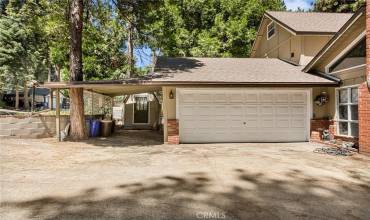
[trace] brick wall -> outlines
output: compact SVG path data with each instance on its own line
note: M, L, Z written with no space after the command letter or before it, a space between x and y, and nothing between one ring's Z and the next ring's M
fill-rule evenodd
M366 153L370 154L370 92L369 90L370 86L365 82L360 86L359 91L359 141L360 149L359 149L361 153ZM367 63L366 72L366 77L369 84L370 82L370 0L366 0L366 65Z
M167 139L168 144L179 144L179 128L177 119L168 119L167 121L167 125L168 141Z
M335 140L335 144L336 143L340 146L342 142L353 142L357 148L359 142L358 138L353 137L341 136L337 135L337 128L336 124L334 120L314 119L312 121L311 119L310 137L310 141L312 142L316 142L325 143L322 139L322 135L324 130L329 130L330 136L330 140Z
M310 141L321 141L322 139L322 134L324 130L329 130L330 125L334 124L332 120L317 119L313 119L312 121L311 119L310 136Z
M363 83L359 88L359 150L361 153L365 153L370 154L370 93L369 91L366 83Z

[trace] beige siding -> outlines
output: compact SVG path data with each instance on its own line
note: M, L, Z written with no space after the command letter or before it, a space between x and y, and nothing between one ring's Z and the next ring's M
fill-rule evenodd
M313 108L314 116L315 119L320 119L324 118L335 119L336 117L336 101L335 103L336 95L335 88L331 88L319 87L317 88L313 88L313 100L323 91L327 92L329 97L329 102L323 106L318 106L315 104L313 104ZM357 85L363 83L365 80L365 67L361 67L351 70L344 71L340 73L334 75L342 80L342 85L340 86L346 86Z
M342 86L344 86L357 85L362 83L365 82L366 78L365 74L366 72L365 66L363 66L349 70L338 72L334 74L333 75L341 79L343 83L342 82Z
M335 108L335 88L327 87L316 87L312 89L313 114L313 118L316 119L332 119L334 118ZM329 98L329 102L322 106L317 106L314 102L317 96L321 94L322 92L326 92Z
M331 62L349 45L364 32L365 28L365 17L364 15L356 21L342 36L342 37L338 39L335 43L316 63L312 68L312 69L322 71L320 72L325 72L325 67Z
M276 33L274 37L268 40L267 39L267 25L272 21L266 18L261 27L262 35L258 44L256 44L256 52L254 57L261 58L278 58L292 62L301 65L306 65L321 49L326 43L330 40L331 36L297 36L292 33L281 26L276 24ZM292 57L293 53L295 55Z
M303 36L302 39L302 51L300 59L300 65L304 65L308 64L315 55L324 47L326 43L330 40L331 36Z
M167 142L167 119L176 119L176 87L164 87L162 88L163 96L162 110L163 112L163 123L164 137L164 141ZM175 98L173 99L169 99L169 95L172 90L173 93Z

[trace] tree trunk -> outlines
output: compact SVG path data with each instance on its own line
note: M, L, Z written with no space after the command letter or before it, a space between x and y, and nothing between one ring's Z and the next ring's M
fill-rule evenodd
M133 53L133 27L131 22L129 20L128 23L128 30L127 28L128 34L128 45L127 52L128 64L129 66L127 72L127 78L130 78L132 76L134 68Z
M24 108L27 110L29 110L29 95L28 91L27 82L25 82L24 85L24 94L23 92L24 96Z
M71 138L74 140L79 140L86 139L87 137L85 125L84 106L83 93L83 89L81 88L72 88L69 90L70 102L70 108L71 130Z
M17 80L15 87L15 109L18 110L19 108L19 93L18 88L19 90L18 86L19 88L18 82Z
M83 16L83 0L71 0L70 28L71 35L70 44L70 81L83 81L82 62L82 44Z
M70 43L70 81L83 81L82 62L82 41L83 19L83 0L71 0L70 25L71 38ZM70 88L70 111L71 131L70 135L73 140L79 140L86 139L87 137L85 126L84 106L83 95L83 88Z
M49 106L49 110L52 110L53 106L53 89L49 89L49 100L48 102ZM52 72L52 67L50 64L48 71L48 82L51 82Z
M157 61L157 57L156 50L154 49L152 49L152 62L151 67L151 71L153 74L155 70L155 66Z

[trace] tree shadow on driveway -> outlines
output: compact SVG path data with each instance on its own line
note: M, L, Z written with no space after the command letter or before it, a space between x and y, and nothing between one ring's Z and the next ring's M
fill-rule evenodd
M84 141L82 141L91 146L104 147L144 147L158 145L163 145L163 135L160 131L144 130L117 130L112 136L106 137L100 137L90 138ZM68 144L67 142L63 144Z
M164 176L130 184L116 185L113 190L117 191L114 196L101 196L101 189L96 188L88 189L75 196L67 197L46 197L29 201L9 202L1 202L1 208L7 212L26 212L29 218L49 220L66 219L70 220L77 219L141 219L231 219L370 219L370 181L362 180L357 183L339 180L332 177L316 178L310 176L297 169L284 173L283 178L271 178L262 173L253 173L243 169L235 169L231 175L232 182L228 184L222 184L216 179L212 179L207 173L199 172L186 173L182 176Z

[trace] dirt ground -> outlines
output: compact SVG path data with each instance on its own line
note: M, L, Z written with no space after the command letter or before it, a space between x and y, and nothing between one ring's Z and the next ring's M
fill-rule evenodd
M350 157L338 157L313 153L313 148L320 146L308 143L270 144L217 144L163 145L160 136L156 132L142 131L129 131L108 139L92 139L81 143L65 142L59 143L52 139L0 139L0 184L0 220L35 219L51 220L56 219L136 219L140 220L151 219L311 219L370 219L370 156L358 155Z

